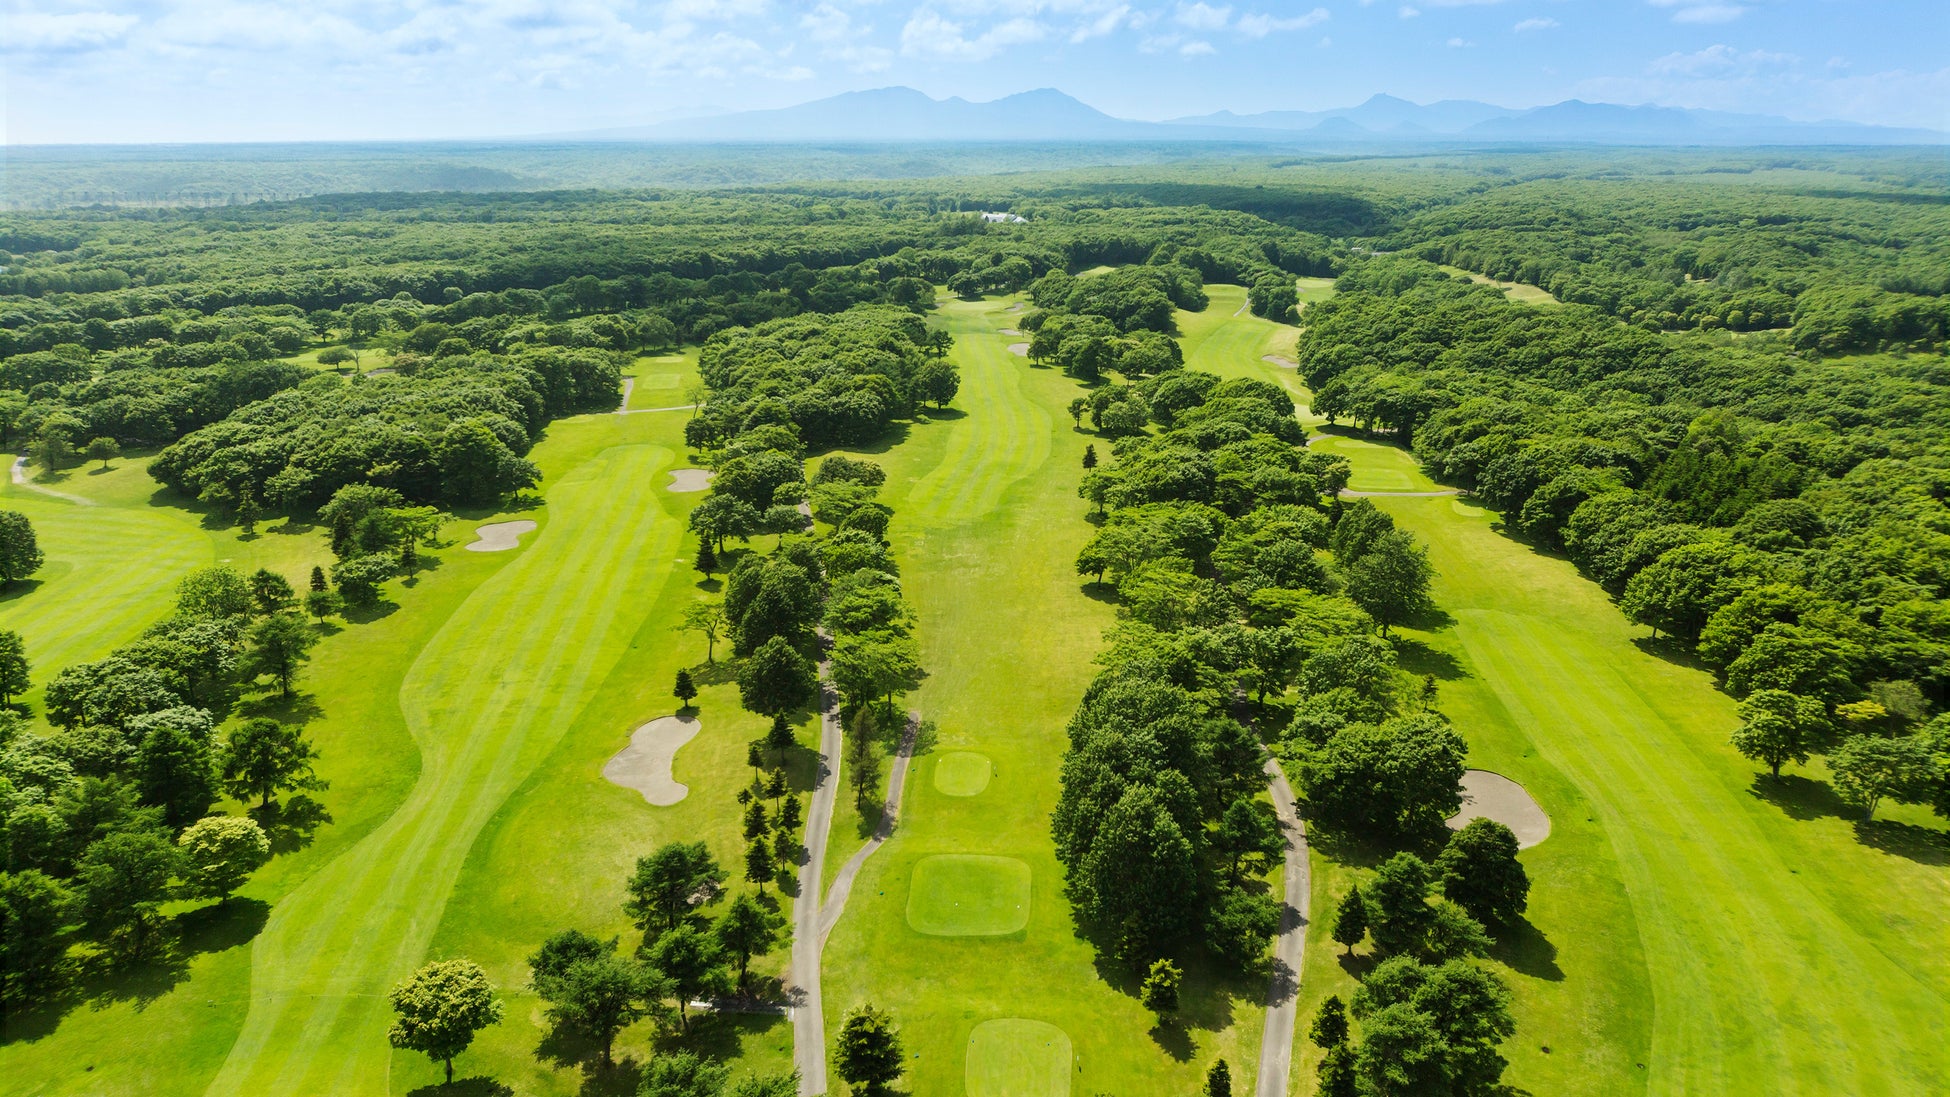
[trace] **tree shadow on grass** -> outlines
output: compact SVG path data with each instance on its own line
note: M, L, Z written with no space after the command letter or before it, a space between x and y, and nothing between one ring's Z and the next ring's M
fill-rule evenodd
M0 605L25 597L44 585L45 580L37 579L19 579L8 583L0 584Z
M282 855L297 851L312 843L316 829L333 821L332 817L322 804L302 792L265 807L254 807L248 813L266 832L274 855Z
M238 701L234 708L235 715L244 718L267 717L286 724L304 725L323 717L323 710L312 695L296 692L287 698L275 690L259 696Z
M232 897L226 902L215 902L183 912L174 919L177 932L177 946L180 953L195 955L224 951L246 945L261 932L268 919L270 904L260 899Z
M1459 680L1469 677L1459 660L1453 655L1413 638L1397 635L1393 641L1399 664L1403 670L1417 676L1431 675L1441 680Z
M1095 601L1109 605L1122 605L1123 599L1113 584L1089 582L1082 585L1081 590L1085 597Z
M1878 850L1925 864L1938 866L1950 864L1950 833L1932 828L1890 820L1872 820L1855 823L1855 834L1862 843Z
M400 605L390 600L383 599L371 604L360 606L347 606L341 616L348 622L358 624L367 624L383 619L398 611Z
M1557 947L1526 918L1519 917L1512 923L1499 928L1489 955L1521 974L1560 983L1566 977L1556 961Z
M925 413L928 420L937 421L952 421L965 419L969 413L961 409L952 407L929 409Z
M515 1091L503 1082L483 1076L458 1078L450 1084L435 1083L409 1090L409 1097L514 1097Z
M551 1024L536 1047L536 1057L560 1069L576 1069L581 1078L578 1092L589 1097L635 1097L641 1085L642 1065L632 1056L613 1053L614 1062L606 1067L601 1061L601 1046L596 1040L569 1025ZM427 1092L437 1094L444 1092L431 1086Z
M1701 660L1684 640L1668 635L1635 637L1630 641L1642 652L1672 664L1712 675L1718 680L1718 671Z
M1823 818L1839 818L1853 813L1829 784L1796 774L1784 774L1778 778L1766 773L1755 774L1750 786L1750 794L1772 804L1793 819L1805 821Z

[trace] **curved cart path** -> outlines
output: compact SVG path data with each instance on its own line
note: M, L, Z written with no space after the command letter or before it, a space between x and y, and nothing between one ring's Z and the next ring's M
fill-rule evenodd
M849 859L836 876L825 898L819 914L817 948L822 953L827 938L843 913L853 882L863 864L892 834L898 819L902 791L919 729L919 717L911 713L889 773L887 793L880 821L869 841Z
M83 506L93 506L98 505L94 500L56 490L34 483L27 474L29 457L24 455L16 458L11 467L11 479L13 484L26 490Z
M1268 758L1264 763L1271 795L1286 841L1283 875L1285 892L1268 995L1255 1097L1287 1097L1297 1014L1297 995L1303 959L1310 893L1310 872L1304 824L1297 815L1294 795L1276 759Z
M636 379L632 377L624 377L622 384L622 397L616 410L616 414L627 414L630 397L633 391Z
M835 697L830 688L830 662L820 663L822 686L821 736L816 778L805 827L806 860L800 871L800 889L795 903L793 940L788 969L788 997L794 1036L794 1064L801 1076L800 1093L806 1097L826 1093L823 1016L820 976L820 946L823 942L820 894L824 858L835 805L838 763L841 756L842 734Z

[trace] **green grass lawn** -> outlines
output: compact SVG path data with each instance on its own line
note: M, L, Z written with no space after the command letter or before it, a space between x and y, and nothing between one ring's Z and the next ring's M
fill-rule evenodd
M418 578L393 586L393 605L374 620L330 629L288 715L307 719L331 788L320 796L331 822L257 875L222 918L186 918L183 964L88 983L78 1009L11 1020L0 1060L10 1081L33 1093L405 1092L437 1077L425 1058L394 1053L384 1040L386 987L427 956L468 955L483 962L509 1002L507 1020L484 1033L461 1063L462 1074L490 1074L526 1093L579 1092L587 1081L575 1063L537 1055L546 1031L539 1005L525 991L525 957L547 933L571 925L602 933L632 933L621 911L622 881L636 857L664 840L705 836L728 864L740 849L733 789L746 779L745 742L763 732L723 673L703 673L702 734L678 755L674 770L693 795L668 809L601 780L600 767L638 723L675 710L667 690L677 667L703 663L703 642L671 628L684 603L701 596L681 518L702 495L665 493L663 469L683 464L680 413L591 417L556 422L533 455L544 471L547 505L524 515L542 523L513 553L462 552L484 515L453 522ZM98 478L72 473L51 486L100 501L88 508L5 487L6 505L32 511L58 575L5 606L6 619L25 622L40 679L74 659L98 657L167 611L181 570L211 560L277 568L301 585L312 561L330 563L318 531L276 523L251 539L160 496L133 460ZM783 1067L790 1055L790 1029L775 1018L707 1023L695 1042L759 1068ZM645 1026L618 1041L623 1056L640 1058L651 1034ZM77 592L108 586L130 607L108 606ZM810 751L800 750L793 767L802 787L810 783ZM753 964L761 978L782 966L783 951ZM633 1088L628 1064L603 1083Z
M867 1001L892 1011L911 1055L905 1087L915 1094L1053 1094L1060 1088L1020 1088L1021 1071L970 1052L989 1021L1037 1022L1057 1030L1074 1047L1076 1093L1193 1093L1212 1057L1254 1062L1262 1023L1263 979L1216 981L1199 965L1188 974L1186 1025L1155 1036L1129 977L1099 966L1089 945L1076 937L1048 829L1067 721L1090 677L1111 608L1086 594L1071 564L1091 530L1076 492L1086 434L1075 431L1065 408L1079 388L1055 370L1036 368L1006 351L1007 301L943 303L938 316L954 334L963 387L949 415L915 427L900 446L873 456L889 469L884 497L897 514L891 534L931 678L908 702L936 725L934 750L916 759L895 837L864 868L825 952L824 994L830 1035L851 1007ZM943 936L914 930L909 915L944 854L1013 859L1029 869L1028 923L1018 932L993 936ZM989 782L970 796L952 768L944 790L938 761L967 751L990 761Z
M1859 833L1815 773L1770 783L1726 744L1734 708L1706 673L1656 647L1569 564L1501 535L1495 516L1458 498L1378 500L1429 545L1438 576L1434 595L1451 620L1432 630L1403 630L1404 665L1439 677L1441 707L1471 742L1471 763L1522 781L1553 819L1552 836L1522 855L1534 883L1527 928L1492 956L1515 993L1519 1035L1507 1047L1511 1082L1535 1093L1705 1093L1747 1088L1770 1093L1921 1094L1950 1072L1950 1055L1936 1035L1950 1010L1950 964L1939 945L1950 896L1940 821L1910 807ZM1327 935L1330 912L1355 873L1316 853L1302 1017L1330 992L1347 996L1362 960L1345 961ZM1336 438L1327 444L1355 464L1354 487L1367 490L1428 490L1408 455L1383 444ZM1290 373L1242 354L1213 368L1229 376L1262 376L1298 388ZM1315 1051L1302 1040L1296 1060L1296 1092L1308 1092Z

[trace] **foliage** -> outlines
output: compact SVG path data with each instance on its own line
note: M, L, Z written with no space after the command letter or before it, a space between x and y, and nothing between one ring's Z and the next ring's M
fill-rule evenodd
M903 1055L898 1029L888 1014L868 1004L856 1008L847 1014L836 1042L834 1054L835 1070L854 1092L869 1097L878 1097L890 1093L894 1084L904 1072Z
M254 820L238 816L212 815L193 823L178 836L177 842L183 853L185 884L191 894L223 901L255 871L269 860L271 849L268 837Z
M452 1082L452 1060L466 1049L480 1030L501 1020L503 1007L482 969L470 960L458 959L429 962L392 989L389 1000L397 1016L387 1035L393 1047L420 1052L445 1065L447 1081Z

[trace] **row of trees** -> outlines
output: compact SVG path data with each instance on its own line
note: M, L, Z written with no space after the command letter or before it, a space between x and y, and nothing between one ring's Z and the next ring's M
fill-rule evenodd
M48 683L45 696L49 731L36 731L18 712L0 712L0 813L6 870L0 884L8 922L5 995L10 1005L49 995L61 986L71 926L116 959L137 960L152 956L162 938L164 903L189 896L225 900L272 852L266 829L283 821L277 795L318 790L314 750L298 728L266 717L248 718L221 735L217 729L243 690L267 677L287 697L317 636L295 613L294 591L280 575L261 571L250 578L220 565L193 572L182 581L175 613L102 661L65 668ZM0 632L0 691L18 697L30 682L27 655L18 633ZM226 795L250 808L245 816L207 814Z
M1867 813L1882 799L1943 804L1950 786L1950 754L1924 725L1950 689L1949 520L1938 484L1950 419L1939 378L1906 358L1811 362L1773 350L1629 330L1585 308L1535 309L1448 279L1424 263L1374 259L1342 277L1342 293L1313 313L1299 353L1319 410L1397 434L1435 472L1504 511L1513 528L1567 555L1616 597L1628 616L1694 651L1744 705L1735 747L1772 770L1827 753L1839 792Z

